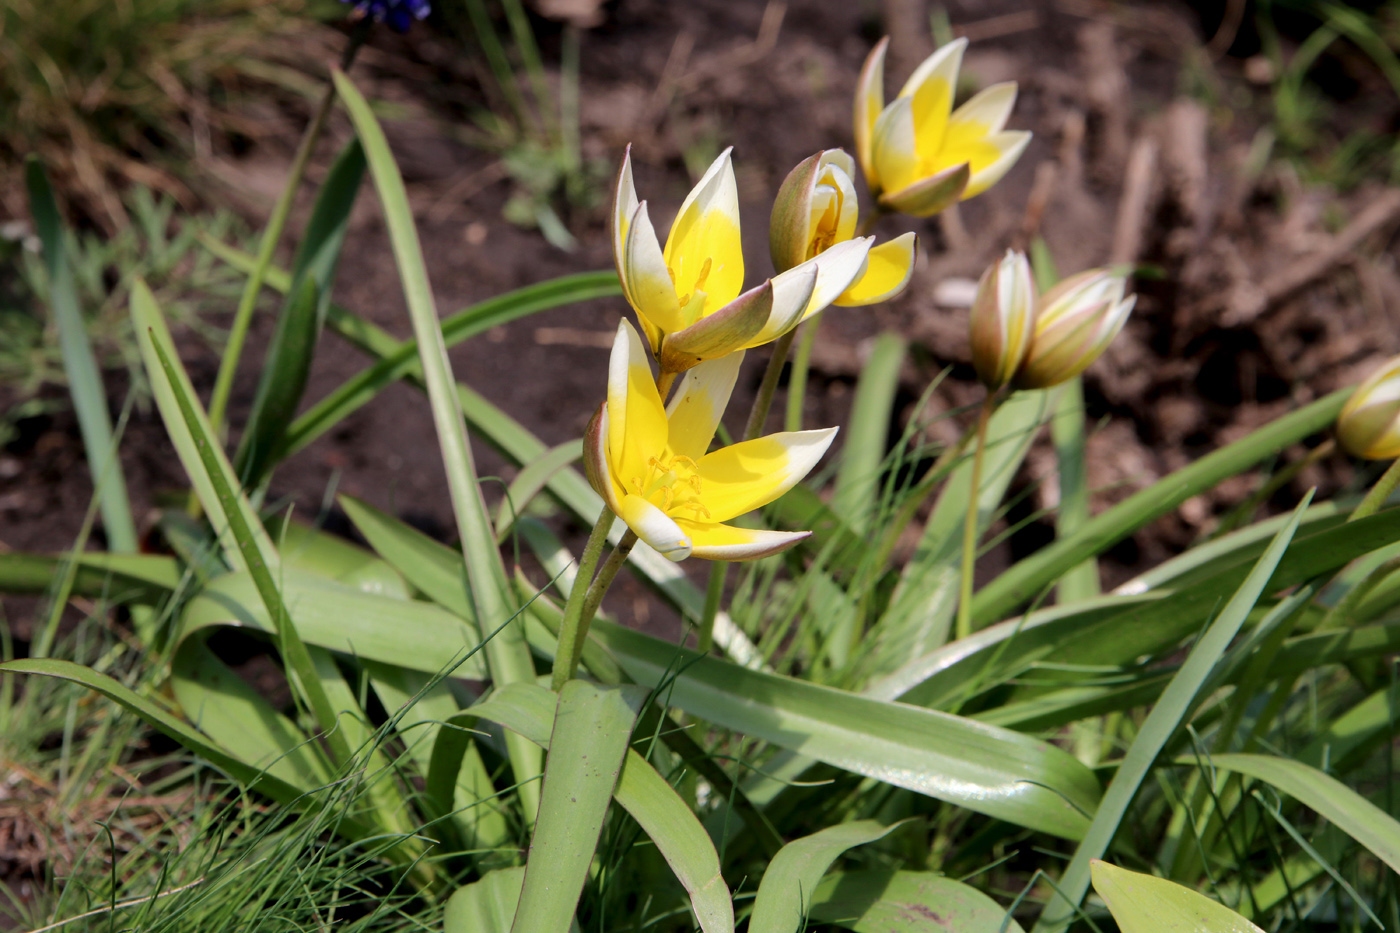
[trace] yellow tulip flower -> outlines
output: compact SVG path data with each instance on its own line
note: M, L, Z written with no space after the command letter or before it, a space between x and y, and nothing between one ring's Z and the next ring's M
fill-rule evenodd
M690 556L718 560L752 560L784 550L812 533L746 529L724 523L774 500L802 479L822 457L836 434L836 429L775 434L707 452L734 385L743 355L742 350L689 369L669 406L663 406L642 340L627 321L620 322L610 361L607 400L593 417L584 439L586 472L593 487L640 539L674 562Z
M1400 357L1395 357L1383 364L1363 381L1352 394L1340 413L1337 423L1337 437L1342 447L1352 455L1366 459L1394 459L1400 456Z
M853 238L857 228L858 204L853 181L855 162L843 149L827 149L804 160L789 174L778 192L770 223L770 248L775 268L780 272L794 268ZM894 298L907 287L913 269L917 236L911 232L869 249L866 271L832 302L839 306L864 306Z
M987 87L955 110L952 106L966 39L958 39L938 49L916 69L893 102L884 105L884 59L889 39L885 38L871 51L858 80L855 108L856 153L873 196L886 208L914 216L932 216L956 202L978 195L999 181L1021 155L1031 138L1030 132L1003 130L1016 99L1017 85L1012 81Z
M644 201L638 201L633 182L629 147L616 182L611 228L614 256L624 293L664 371L681 372L705 360L770 342L832 303L864 274L872 238L854 238L745 292L737 190L729 150L719 156L685 199L672 225L664 249L659 244Z

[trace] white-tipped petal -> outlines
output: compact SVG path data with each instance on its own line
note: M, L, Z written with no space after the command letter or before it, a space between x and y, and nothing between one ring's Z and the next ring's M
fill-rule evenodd
M952 112L949 123L953 127L963 126L979 128L979 135L988 135L1002 132L1014 106L1018 90L1016 82L1002 82L983 89Z
M692 554L692 542L690 536L669 516L659 508L644 498L629 493L618 502L617 514L641 540L671 561L681 561Z
M671 227L664 249L664 263L673 275L674 288L678 296L692 296L699 291L706 292L716 307L727 304L742 292L744 273L737 188L730 155L727 148L715 161L688 195Z
M985 191L998 182L1015 164L1031 141L1032 133L1028 131L1002 131L992 135L987 141L997 148L1000 154L993 162L972 173L962 198L967 199Z
M706 454L731 396L745 352L741 350L722 357L704 362L688 370L667 409L670 449L673 454L698 460Z
M879 192L878 179L873 172L872 149L873 130L877 119L884 108L884 59L890 40L885 36L870 52L858 77L854 109L854 133L856 154L869 187L873 193Z
M638 200L636 195L630 158L630 143L625 151L623 160L615 183L612 214L610 223L613 253L624 293L629 303L633 303L629 292L623 265L624 249L629 226L638 207Z
M872 139L872 166L878 182L872 187L884 192L899 191L918 181L920 161L917 146L912 98L900 97L888 105L876 121Z
M666 334L684 328L678 304L678 297L669 275L664 257L648 215L647 202L641 202L634 211L623 248L620 270L625 294L636 311L652 325Z
M912 73L899 93L899 97L911 97L924 85L931 80L940 79L946 82L950 87L955 86L963 55L968 45L967 38L959 38L942 46L924 60Z
M815 258L774 277L771 281L773 289L773 305L768 322L760 332L747 344L748 348L757 347L773 341L797 325L803 315L815 288L818 271Z
M702 524L679 518L676 523L689 535L692 542L691 556L709 560L742 561L753 560L776 554L791 547L811 535L810 531L786 532L743 528L720 524Z
M826 452L837 433L836 427L822 430L779 433L725 447L708 454L697 462L697 472L701 481L701 500L709 512L706 521L723 522L772 502L805 477Z
M647 472L647 459L665 444L667 427L665 412L651 372L648 353L635 329L624 319L619 325L610 359L607 398L608 421L607 432L608 458L616 480L626 486L628 478L643 476Z
M874 236L869 236L838 243L814 259L818 271L814 289L801 320L823 310L834 302L865 274L868 266L868 257L874 242Z

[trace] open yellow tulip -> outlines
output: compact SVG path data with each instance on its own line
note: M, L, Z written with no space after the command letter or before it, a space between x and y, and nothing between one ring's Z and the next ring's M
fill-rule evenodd
M1017 85L1012 81L987 87L954 111L952 105L966 39L958 39L938 49L915 70L893 102L884 105L884 58L889 39L885 38L871 51L858 80L855 108L856 153L873 196L886 208L915 216L932 216L960 200L982 193L1000 180L1021 155L1031 138L1030 132L1003 130L1016 99Z
M774 500L802 479L822 457L836 434L836 429L775 434L707 452L736 380L743 353L737 352L689 369L669 406L663 406L641 338L628 322L621 321L611 354L607 399L590 423L584 440L585 464L590 482L609 507L646 543L674 562L690 556L719 560L752 560L784 550L812 533L744 529L724 523Z
M611 223L614 255L622 287L663 370L680 373L705 360L771 342L832 303L864 274L872 238L854 238L749 290L743 291L744 270L736 183L728 149L718 157L685 199L671 228L663 251L648 215L647 203L636 198L628 147L617 180Z
M828 149L811 156L792 170L778 192L770 223L770 248L775 268L780 272L794 268L853 238L858 222L858 204L853 181L855 163L843 149ZM832 302L839 306L860 306L878 303L897 296L907 287L913 269L917 236L911 232L869 249L866 271Z

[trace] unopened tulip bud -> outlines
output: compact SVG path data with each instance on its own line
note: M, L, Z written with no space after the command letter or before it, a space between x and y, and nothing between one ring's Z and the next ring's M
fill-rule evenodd
M1124 296L1126 284L1123 276L1100 268L1072 276L1047 291L1038 301L1030 347L1012 383L1019 389L1044 389L1059 384L1080 374L1099 357L1123 327L1136 301L1136 295Z
M770 250L775 269L781 274L805 263L814 262L820 267L824 261L820 257L856 237L858 222L858 204L853 179L856 167L853 159L842 149L829 149L816 153L798 165L785 179L775 200L770 222ZM867 249L865 268L831 303L843 306L864 306L891 299L903 291L911 278L917 237L911 232Z
M987 389L994 392L1010 382L1020 367L1030 346L1035 306L1035 289L1030 265L1024 254L1008 250L1004 258L983 273L972 308L970 319L972 360L978 376Z
M1343 448L1352 455L1367 459L1394 459L1400 456L1400 355L1383 364L1357 387L1343 408L1337 422L1337 438Z

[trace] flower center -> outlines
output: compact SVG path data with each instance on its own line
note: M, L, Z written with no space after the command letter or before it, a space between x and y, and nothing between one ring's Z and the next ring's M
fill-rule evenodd
M655 457L649 458L646 472L642 475L631 478L628 484L632 491L656 505L664 512L673 515L682 510L693 513L685 517L708 518L710 513L700 501L702 482L695 461L687 456L675 455L664 459Z
M814 203L819 205L816 211L816 221L813 225L806 258L811 259L824 252L833 245L836 239L842 201L840 191L830 185L819 185L814 198Z

